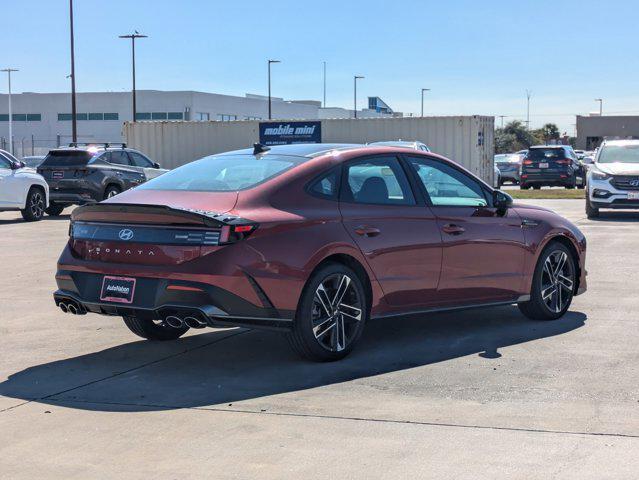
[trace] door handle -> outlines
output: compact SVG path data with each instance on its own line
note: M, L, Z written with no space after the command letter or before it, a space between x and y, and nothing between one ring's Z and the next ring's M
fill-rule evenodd
M359 226L354 229L355 233L361 236L372 237L379 235L381 232L380 230L374 227L366 225L362 225L360 226Z
M447 224L442 227L443 232L450 235L458 235L462 234L466 231L463 227L453 224Z

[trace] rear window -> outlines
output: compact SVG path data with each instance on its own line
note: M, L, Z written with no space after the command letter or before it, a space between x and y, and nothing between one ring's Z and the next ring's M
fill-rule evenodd
M550 148L546 149L541 148L537 149L530 149L528 153L528 159L535 161L549 161L563 159L567 158L567 155L562 148Z
M78 150L80 151L69 150L71 151L51 151L44 160L41 165L42 167L53 166L86 165L92 157L92 154L86 151Z
M168 172L136 188L141 189L162 190L213 191L235 191L253 187L277 176L289 169L307 160L303 157L268 155L263 156L243 155L215 155L198 160Z

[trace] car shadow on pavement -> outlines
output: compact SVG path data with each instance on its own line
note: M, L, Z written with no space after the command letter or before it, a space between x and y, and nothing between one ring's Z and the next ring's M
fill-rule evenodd
M234 329L191 335L174 342L163 343L138 341L75 357L34 366L13 374L0 385L0 395L8 397L79 409L105 411L147 411L232 404L240 401L305 390L398 371L431 365L464 356L478 355L490 363L501 356L501 348L563 334L582 327L586 320L586 314L571 311L559 320L548 322L531 321L524 318L515 306L370 321L360 343L350 356L339 362L317 364L302 360L293 354L283 336L277 333Z
M597 222L617 222L621 221L626 222L639 222L639 212L635 211L620 211L606 211L600 212L599 217L590 219L590 221Z
M14 218L8 219L0 219L0 226L5 225L24 223L38 223L36 222L26 222L18 212L18 216ZM54 216L44 215L40 221L70 221L70 214L63 214L65 215Z

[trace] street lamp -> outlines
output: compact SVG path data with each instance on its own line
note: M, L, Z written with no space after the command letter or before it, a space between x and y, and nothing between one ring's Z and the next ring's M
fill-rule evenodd
M425 116L424 115L424 94L426 91L430 91L432 89L426 88L422 88L421 91L421 117Z
M148 38L148 36L140 34L136 30L133 34L125 35L120 35L119 38L127 39L131 39L132 53L132 102L133 118L133 122L137 121L136 120L136 82L135 59L135 40L138 38Z
M268 119L271 120L272 118L272 110L271 89L271 64L280 63L282 61L269 59L268 62Z
M599 116L602 116L603 108L603 99L601 98L596 98L598 99L593 99L597 102L599 102Z
M12 102L11 79L11 73L19 71L20 70L9 68L0 70L3 72L6 72L8 76L8 108L9 116L8 120L9 124L9 150L12 155L14 154L13 145L12 120Z
M357 80L366 78L363 76L354 75L354 118L357 118Z
M530 100L532 96L532 91L528 90L526 90L527 102L527 119L526 121L527 129L530 130Z
M71 103L72 137L72 142L77 144L77 125L76 96L75 73L74 44L74 25L73 4L73 0L69 0L70 30L70 43L71 65L71 72L70 76L71 80Z

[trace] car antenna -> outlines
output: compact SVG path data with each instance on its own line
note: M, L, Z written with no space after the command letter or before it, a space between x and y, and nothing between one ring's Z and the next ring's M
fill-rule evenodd
M269 151L271 148L262 144L258 142L259 143L254 143L254 146L253 155L257 155Z

